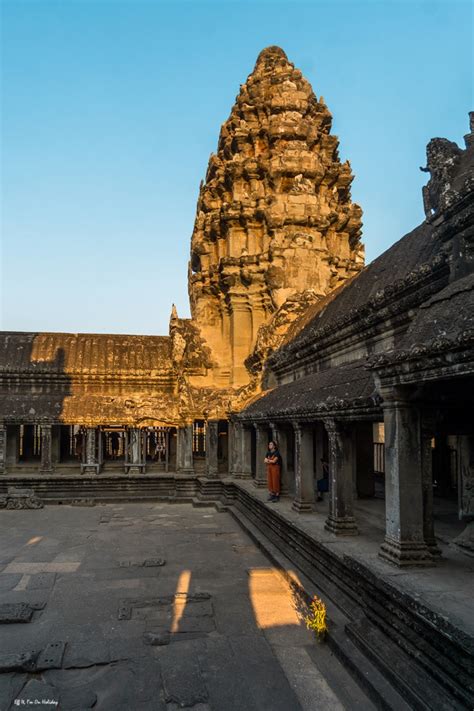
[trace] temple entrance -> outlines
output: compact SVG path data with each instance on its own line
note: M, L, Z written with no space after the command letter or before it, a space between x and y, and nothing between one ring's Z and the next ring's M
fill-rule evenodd
M79 465L82 461L84 449L84 432L82 427L75 425L61 425L59 429L59 461L62 463L70 463L77 462Z
M19 430L19 462L39 462L41 458L41 427L38 425L20 425Z
M196 420L193 425L193 459L204 459L206 454L206 420Z
M126 450L126 427L102 427L100 435L101 453L100 461L110 469L115 465L121 468L124 467Z
M149 427L143 430L144 444L143 442L145 460L148 466L155 469L169 471L171 465L173 438L173 432L175 432L175 428L162 426L156 427Z

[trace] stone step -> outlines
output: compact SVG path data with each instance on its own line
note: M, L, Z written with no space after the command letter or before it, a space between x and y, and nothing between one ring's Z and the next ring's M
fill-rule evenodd
M474 665L474 640L432 609L425 608L411 596L402 593L359 562L346 555L340 557L323 544L316 541L277 511L235 483L232 494L234 507L245 515L257 528L267 538L337 605L351 622L366 618L383 632L387 649L398 649L406 655L413 667L414 690L423 692L423 687L430 684L439 685L446 697L457 699L457 704L467 700L474 709L474 695L472 684Z
M413 709L424 711L431 711L435 709L442 711L455 711L472 708L472 704L464 694L450 693L446 691L446 687L436 682L431 675L413 664L412 657L406 654L395 644L387 644L387 637L375 626L366 619L362 621L352 622L346 625L346 633L369 658L407 701Z
M315 586L307 577L299 572L294 576L294 564L274 545L234 506L230 506L229 511L260 549L266 554L277 570L291 586L308 604L315 595L324 600L326 605L328 625L327 642L333 652L351 674L357 683L365 692L378 708L388 711L410 711L410 707L374 665L345 634L345 627L349 620L336 605L327 599L323 591ZM310 650L310 654L317 656L317 646L315 642L315 650Z

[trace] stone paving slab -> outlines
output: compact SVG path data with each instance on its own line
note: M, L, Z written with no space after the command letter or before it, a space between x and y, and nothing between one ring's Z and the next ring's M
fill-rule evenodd
M24 602L20 602L18 603L8 603L0 605L0 624L27 623L31 621L34 611L34 607Z
M9 604L5 617L28 618L29 624L4 624L0 629L0 650L4 673L0 673L0 709L8 709L13 701L47 693L52 700L60 698L61 708L71 711L92 708L96 711L171 711L187 707L197 711L299 711L314 711L301 692L294 690L315 667L308 654L298 666L300 676L285 670L284 652L312 642L292 609L292 592L273 576L270 562L229 515L206 508L149 503L85 507L51 507L33 512L15 512L15 535L11 540L11 548L5 547L5 533L12 527L6 511L0 521L0 535L6 564L0 574L0 605ZM329 686L335 699L339 700L337 669L330 683L315 677L320 690ZM254 573L259 584L250 584Z

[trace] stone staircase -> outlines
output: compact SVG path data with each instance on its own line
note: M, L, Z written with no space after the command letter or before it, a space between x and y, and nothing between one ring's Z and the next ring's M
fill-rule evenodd
M474 709L474 639L446 619L411 596L402 592L381 576L376 575L364 564L346 555L339 555L298 528L275 509L271 508L237 484L233 483L227 492L228 500L248 520L318 587L346 615L345 633L390 682L411 707L422 711L468 709Z

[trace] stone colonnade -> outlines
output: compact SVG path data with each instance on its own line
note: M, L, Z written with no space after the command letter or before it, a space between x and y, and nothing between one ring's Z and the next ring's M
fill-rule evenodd
M348 419L333 417L324 417L310 421L300 419L271 421L235 419L228 423L228 474L234 479L252 479L255 487L266 488L266 471L264 460L270 438L277 441L284 464L282 472L282 493L293 496L292 509L300 513L313 511L315 495L315 481L322 478L324 465L329 471L329 510L325 525L327 530L337 536L357 535L358 528L354 510L354 495L356 491L362 496L373 496L373 450L372 423L377 419L375 414L372 419ZM383 415L385 430L385 476L386 532L380 555L396 565L426 565L440 554L434 534L431 441L436 432L433 417L418 404L410 401L402 388L383 390ZM197 473L193 447L193 423L176 428L176 435L168 439L169 448L173 448L173 468L177 474L190 475ZM43 422L39 427L40 447L39 471L45 474L52 473L59 458L59 426ZM99 474L103 461L101 428L89 427L83 429L83 440L81 470L87 474ZM144 473L146 461L143 443L143 430L127 427L125 469L130 475ZM219 420L208 420L206 424L204 476L214 478L219 477ZM11 430L4 424L0 424L0 473L7 473L16 445Z
M231 472L235 476L250 476L252 462L243 467L243 450L251 451L250 440L254 436L254 484L257 488L266 486L264 458L270 438L277 442L283 460L282 479L282 492L288 493L293 483L294 489L292 508L300 513L313 511L315 501L315 481L322 478L321 465L329 467L329 509L325 524L326 530L337 536L353 536L359 533L354 510L354 496L374 496L373 422L377 421L375 415L372 421L327 417L312 421L298 420L277 422L241 420L233 423L234 451L239 452L237 471ZM440 553L434 535L431 442L435 432L435 423L418 405L392 393L384 393L383 415L385 430L385 480L386 526L385 539L380 550L381 557L397 566L430 564ZM287 467L290 439L293 452L293 464L291 473Z
M60 467L60 425L55 423L27 423L30 429L35 429L35 437L40 440L35 449L35 456L20 460L20 425L7 425L0 422L0 473L8 472L13 467L34 466L37 471L44 474L53 473ZM166 460L166 472L170 469L178 474L191 475L195 474L194 429L193 422L176 428L170 428L167 435L165 452ZM123 455L120 460L120 465L126 473L132 475L145 473L147 467L145 434L147 429L126 426L123 431ZM104 446L101 427L81 427L81 459L73 461L83 474L99 474L104 464ZM207 420L206 425L204 475L211 478L219 476L219 420ZM242 461L250 476L250 462L244 439L244 448L238 457L229 457L235 469L235 462ZM22 449L26 450L26 434Z

